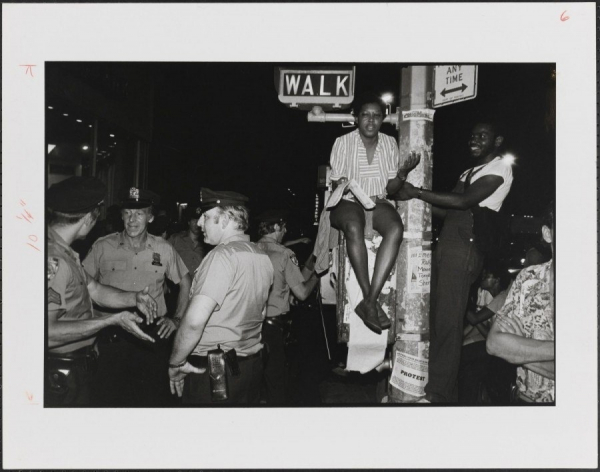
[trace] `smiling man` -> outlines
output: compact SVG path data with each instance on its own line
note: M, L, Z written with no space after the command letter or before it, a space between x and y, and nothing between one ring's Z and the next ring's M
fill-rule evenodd
M444 223L433 259L431 287L429 381L425 388L426 395L425 400L430 402L451 403L457 402L457 380L462 342L463 323L470 287L477 278L482 269L484 254L478 246L482 238L477 241L474 232L474 214L478 212L498 212L511 187L513 181L511 163L499 155L504 138L497 125L490 122L480 122L474 126L469 141L469 147L474 167L463 172L452 192L436 192L414 187L406 182L395 197L401 200L420 199L433 205L433 214L444 218Z
M101 283L125 290L143 290L146 286L158 304L158 318L156 330L157 342L152 345L139 341L120 329L105 330L100 337L100 351L104 353L104 359L99 365L96 403L100 406L164 406L170 399L165 372L168 361L169 347L166 341L176 329L187 305L191 278L183 261L172 246L163 239L148 233L148 225L154 220L153 207L159 203L159 196L146 189L131 188L120 206L124 225L124 231L106 236L96 241L83 262L83 266L90 276ZM167 309L164 297L165 277L181 287L175 312L172 317L167 317Z
M270 287L273 281L273 267L267 254L244 233L248 226L249 216L246 207L247 197L235 192L226 191L214 192L208 189L202 189L200 207L203 212L198 223L203 233L205 242L216 247L208 253L196 271L190 294L190 303L176 335L169 366L171 392L183 397L184 404L202 404L217 400L212 383L217 377L225 381L227 386L219 392L218 400L230 403L258 403L260 395L260 384L263 372L261 332ZM226 354L229 367L223 371L207 369L209 355L213 359Z

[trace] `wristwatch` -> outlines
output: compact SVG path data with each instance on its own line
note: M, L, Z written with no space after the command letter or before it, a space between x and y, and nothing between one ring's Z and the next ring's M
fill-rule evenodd
M421 199L423 190L423 188L418 188L418 192L416 197L417 199Z

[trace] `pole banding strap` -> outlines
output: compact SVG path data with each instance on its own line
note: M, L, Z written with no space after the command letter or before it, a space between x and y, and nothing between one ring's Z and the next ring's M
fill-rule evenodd
M428 332L426 333L405 333L401 332L396 334L396 341L413 341L417 342L424 341L429 341L430 336Z
M432 231L405 231L403 234L403 239L419 239L424 240L431 241L432 237Z

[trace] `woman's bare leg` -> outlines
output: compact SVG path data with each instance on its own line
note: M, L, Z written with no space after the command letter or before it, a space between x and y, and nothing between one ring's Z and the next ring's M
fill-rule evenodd
M394 207L386 203L378 203L374 210L373 221L374 228L382 237L382 242L378 249L369 293L366 298L369 305L376 305L380 293L396 262L399 249L403 236L404 227L401 219Z
M335 228L343 232L346 238L346 243L347 253L349 258L359 285L363 294L363 299L355 308L355 312L363 321L368 328L377 333L381 333L381 328L379 324L377 308L374 304L368 305L366 302L370 289L368 269L368 258L366 246L364 240L365 217L362 207L356 203L343 200L331 211L330 217L331 225Z
M359 204L345 200L341 200L339 204L331 211L330 218L331 224L334 228L343 232L346 239L346 246L348 255L359 285L363 294L363 298L367 298L370 290L370 286L368 270L368 259L366 246L364 240L365 217L363 209Z

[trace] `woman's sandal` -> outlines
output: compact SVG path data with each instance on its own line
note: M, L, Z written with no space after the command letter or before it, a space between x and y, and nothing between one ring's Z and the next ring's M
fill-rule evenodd
M378 321L380 326L382 330L389 329L391 326L391 321L388 317L383 309L379 303L377 303L377 307Z
M355 312L361 319L368 328L377 334L381 334L382 330L379 324L376 313L370 313L370 312L364 300L362 300L355 308Z

